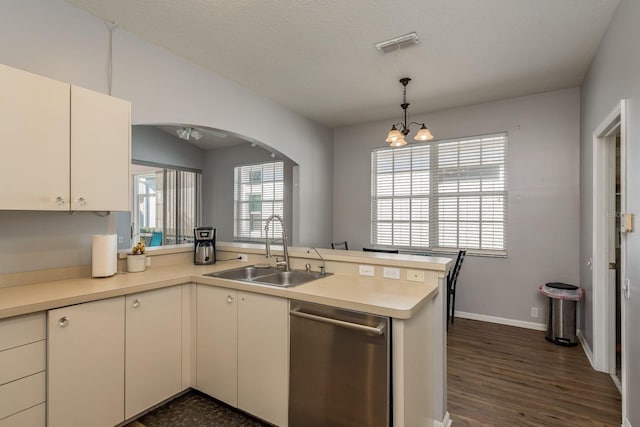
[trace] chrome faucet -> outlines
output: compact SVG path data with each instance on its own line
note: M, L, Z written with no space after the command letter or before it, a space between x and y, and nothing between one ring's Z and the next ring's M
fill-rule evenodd
M273 220L277 220L281 223L284 260L282 261L276 261L276 266L284 266L285 271L290 271L289 256L288 251L287 240L285 230L285 226L281 216L274 214L267 218L265 222L265 246L266 252L265 257L270 258L272 257L269 238L269 225Z

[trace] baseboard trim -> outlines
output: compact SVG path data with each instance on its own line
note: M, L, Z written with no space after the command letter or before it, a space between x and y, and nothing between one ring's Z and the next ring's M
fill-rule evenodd
M434 420L434 427L451 427L452 423L449 412L447 411L442 421Z
M455 312L455 317L463 318L472 320L476 320L518 327L542 331L546 331L548 326L544 323L538 323L511 319L493 316L479 314L466 312Z
M593 369L597 371L597 370L594 364L592 351L586 339L583 334L583 330L578 330L576 335L587 358L589 362Z

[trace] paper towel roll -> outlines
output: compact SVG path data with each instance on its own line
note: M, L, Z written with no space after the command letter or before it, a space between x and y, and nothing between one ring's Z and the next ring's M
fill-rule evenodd
M109 234L107 235L93 235L92 246L92 277L108 277L114 275L117 270L117 234Z

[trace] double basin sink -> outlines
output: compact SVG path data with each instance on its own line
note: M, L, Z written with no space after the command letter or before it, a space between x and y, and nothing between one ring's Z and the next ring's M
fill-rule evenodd
M305 271L301 270L282 271L275 267L264 267L252 265L229 270L205 274L205 276L214 277L223 279L234 280L251 283L281 287L291 287L299 285L322 278L327 277L331 273L327 273L323 275L318 272Z

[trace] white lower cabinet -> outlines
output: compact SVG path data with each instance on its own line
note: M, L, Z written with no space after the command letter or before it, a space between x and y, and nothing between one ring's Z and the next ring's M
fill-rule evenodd
M177 286L56 309L48 312L48 427L113 427L182 391L182 286Z
M279 426L286 426L288 415L288 304L286 299L270 296L198 284L197 289L196 388L201 391L264 420Z
M48 427L112 427L124 421L124 362L125 340L124 309L125 297L112 298L48 311Z
M201 391L232 406L237 407L237 291L229 289L203 285L197 285L196 322L196 388Z
M182 388L182 288L177 286L127 296L125 306L126 335L125 368L126 375L125 388L125 419L130 418L180 392Z
M288 303L286 299L264 295L244 292L238 292L238 408L278 426L286 426L288 419Z
M44 427L46 424L46 403L43 403L29 408L6 418L0 419L0 427ZM44 384L42 386L44 389Z
M44 411L46 399L46 317L44 312L23 315L0 320L0 427L45 427Z

